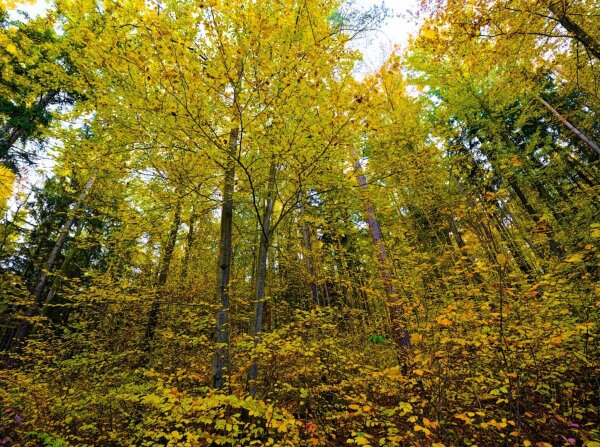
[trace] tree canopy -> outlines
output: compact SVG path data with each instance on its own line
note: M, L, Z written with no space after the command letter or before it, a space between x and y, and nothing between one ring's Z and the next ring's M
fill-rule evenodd
M16 14L19 2L0 2L0 445L39 446L456 446L600 446L599 242L600 234L600 7L594 0L421 1L421 28L404 50L395 49L381 66L363 76L354 75L362 56L355 41L369 37L392 13L383 6L365 9L341 0L121 0L57 0L39 17Z

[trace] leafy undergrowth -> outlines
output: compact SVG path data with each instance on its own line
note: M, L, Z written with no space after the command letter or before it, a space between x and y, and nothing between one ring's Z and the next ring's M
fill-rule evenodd
M0 381L2 417L1 445L200 446L228 445L333 446L354 445L409 446L512 445L533 446L599 445L598 416L599 381L597 331L598 303L584 298L576 307L572 296L545 293L542 283L516 293L506 290L508 300L501 314L484 293L446 306L430 303L413 308L407 317L411 330L412 350L397 350L388 340L374 344L366 314L359 310L320 308L295 312L287 324L266 334L256 348L248 335L233 336L231 372L226 390L219 392L209 388L212 345L201 331L189 336L189 326L161 330L161 338L149 364L140 361L140 351L132 348L136 337L125 331L122 343L114 343L115 331L98 325L57 335L43 334L44 343L31 341L18 368L1 370ZM246 373L254 358L261 373L256 398L248 397Z

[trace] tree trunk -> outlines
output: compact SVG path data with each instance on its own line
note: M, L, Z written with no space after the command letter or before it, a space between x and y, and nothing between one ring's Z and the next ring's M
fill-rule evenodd
M559 2L551 2L548 7L555 18L564 28L572 34L575 39L583 44L587 50L599 60L600 60L600 44L576 23L572 21L570 17L566 14L565 1L561 1ZM560 2L563 6L559 5Z
M592 140L588 137L571 123L547 102L541 97L537 97L538 101L558 119L562 124L573 132L582 141L587 144L590 148L594 150L599 157L600 155L600 147Z
M195 235L194 232L195 231L194 227L197 216L195 210L196 209L192 209L188 224L188 231L186 243L186 248L182 268L182 275L181 273L182 282L185 282L189 269L189 263Z
M0 129L0 159L8 159L8 153L18 139L24 136L24 128L18 125L14 126L10 132L8 131L11 129L10 120L7 120ZM40 98L39 105L41 108L45 109L58 94L58 91L52 90ZM3 136L8 133L8 135L5 139Z
M540 224L540 219L539 215L537 211L531 204L523 192L514 179L509 179L508 182L510 186L513 190L519 199L521 203L527 212L529 214L536 224ZM553 253L559 257L563 257L564 252L560 245L555 241L553 237L548 237L548 243Z
M408 331L405 327L404 322L404 312L398 300L398 295L393 284L393 274L389 262L387 250L380 227L375 215L375 210L373 204L366 198L364 204L367 223L371 233L372 239L377 251L377 257L379 265L380 273L384 286L387 302L389 308L392 333L392 338L398 346L408 349L410 348L410 339ZM353 151L353 156L356 160L355 165L356 178L358 183L363 190L367 192L368 186L357 152Z
M231 270L232 244L233 201L235 181L235 160L238 144L239 130L237 127L230 130L229 139L229 144L223 191L223 201L221 211L220 240L219 249L216 299L220 306L216 315L216 333L215 338L216 350L213 362L212 381L213 387L219 389L223 387L226 371L229 366L229 350L228 346L229 338L229 282Z
M148 317L145 334L145 341L144 343L146 348L145 352L148 352L151 347L151 341L153 340L158 321L158 314L160 310L160 302L162 290L168 278L169 269L177 239L177 236L181 222L181 199L178 199L176 206L173 220L169 232L163 255L161 259L156 283L157 289Z
M267 272L267 260L271 237L271 222L275 199L275 193L276 175L277 169L275 161L272 161L269 174L267 198L261 225L261 230L256 280L256 300L252 331L254 338L254 347L261 341L262 323L264 308L264 294ZM253 361L248 375L249 381L249 392L252 397L256 392L256 380L258 376L258 365Z
M300 214L302 221L301 233L303 238L304 247L306 251L306 264L308 273L310 277L309 283L309 287L311 294L313 305L320 305L319 290L315 280L315 272L311 241L308 226L304 219L304 199L301 191L298 203L299 203Z
M62 280L65 276L68 268L74 257L78 249L73 245L65 257L58 274L54 279L52 286L45 299L41 311L42 315L46 316L55 321L59 319L57 314L47 307L55 303L55 299L56 293L60 288L62 284ZM77 241L81 234L83 227L80 223L74 235L74 240Z
M95 181L95 176L88 180L75 205L69 212L69 217L62 227L57 240L42 270L41 275L33 291L34 299L34 303L27 313L28 318L24 321L16 335L15 340L17 349L21 346L31 329L31 324L29 318L39 314L43 303L44 291L48 282L49 277L52 273L59 256L77 217L77 212L89 194Z

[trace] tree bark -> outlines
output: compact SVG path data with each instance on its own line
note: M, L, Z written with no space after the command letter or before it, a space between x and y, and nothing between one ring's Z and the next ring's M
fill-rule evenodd
M178 199L175 210L173 220L170 227L166 244L160 263L158 275L156 283L157 289L157 293L152 303L147 322L145 334L145 341L144 343L146 348L145 352L148 352L151 347L151 342L154 338L155 333L158 322L158 316L160 309L161 292L168 278L169 269L177 239L177 236L181 222L181 199Z
M216 349L213 361L212 384L214 388L221 389L225 382L225 375L229 365L229 350L228 346L229 338L229 283L231 271L233 203L235 180L235 171L236 155L239 137L239 128L230 129L228 150L223 191L223 201L221 211L220 240L219 249L216 299L220 306L216 315L216 333L215 337Z
M183 262L182 271L181 278L182 276L182 282L185 282L189 269L189 263L192 249L194 241L195 231L194 225L197 217L195 210L196 209L192 209L188 224L188 232L186 242L186 248Z
M559 2L550 2L548 7L555 18L564 28L572 34L575 39L583 44L587 50L599 60L600 60L600 44L590 35L584 30L567 15L564 3L564 0ZM558 5L562 3L562 6Z
M268 251L271 239L271 222L275 199L275 192L277 165L273 159L270 168L266 203L261 224L261 231L257 266L255 304L255 309L252 328L252 332L254 336L254 346L261 342L262 324L264 308L264 294L267 272L267 267ZM258 365L254 361L250 368L248 376L249 380L249 392L252 397L256 392L256 380L258 376Z
M519 199L522 205L527 212L531 217L536 224L540 224L540 217L536 209L531 204L528 200L526 196L517 183L513 178L509 178L508 183ZM559 257L563 257L564 252L560 245L555 241L553 237L548 237L548 242L549 246L553 253Z
M62 284L62 279L66 274L67 270L77 251L77 247L73 246L65 257L59 270L59 274L55 277L51 287L44 301L41 311L43 315L48 317L52 320L56 320L57 316L53 314L52 309L48 309L48 307L55 303L55 297ZM80 223L74 235L74 240L77 241L81 234L83 227Z
M24 136L24 130L21 126L17 125L11 129L10 120L7 120L0 129L0 159L8 159L8 153L18 139ZM55 90L52 90L41 97L39 101L39 106L44 109L48 106L53 99L57 96L59 92ZM8 134L7 138L3 138L3 135Z
M392 338L398 346L408 349L410 348L410 339L408 331L405 327L404 322L404 312L398 300L398 295L393 284L393 273L389 263L388 255L381 230L375 214L375 209L372 203L366 198L364 202L366 218L373 242L376 248L380 273L384 286L387 301L390 313L390 319L392 330ZM364 174L356 150L352 154L355 159L355 165L356 179L361 188L365 191L369 188Z

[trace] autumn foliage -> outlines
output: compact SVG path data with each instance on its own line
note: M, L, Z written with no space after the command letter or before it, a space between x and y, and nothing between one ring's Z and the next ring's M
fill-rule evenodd
M395 50L379 68L359 77L360 39L371 36L390 12L333 0L175 1L113 1L59 0L38 17L18 15L16 2L0 3L0 301L0 446L457 446L600 446L599 242L600 234L600 30L596 4L591 0L423 1L420 6L421 29L404 50Z

